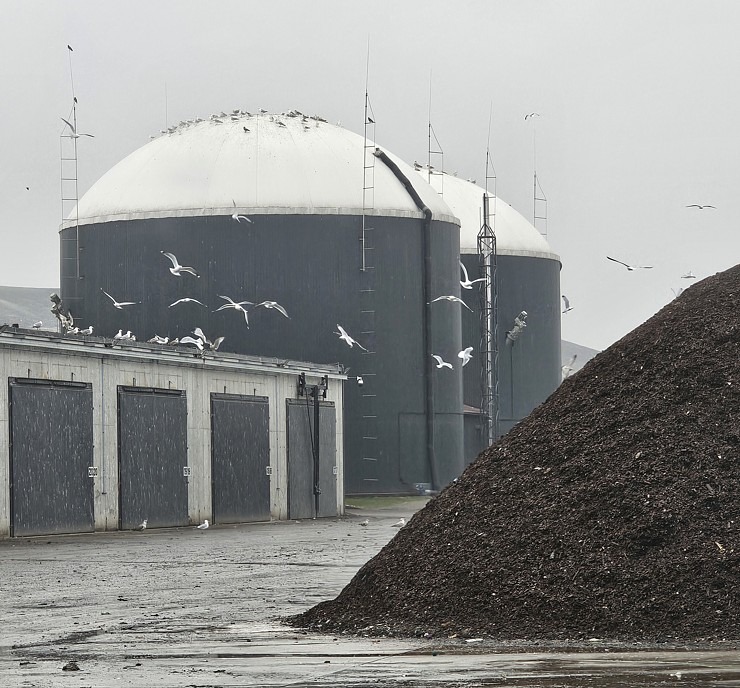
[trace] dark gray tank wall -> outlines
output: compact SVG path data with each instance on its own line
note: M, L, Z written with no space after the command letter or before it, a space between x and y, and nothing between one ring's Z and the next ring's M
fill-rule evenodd
M500 255L497 259L499 376L499 436L504 435L519 421L525 417L554 391L561 381L560 341L561 336L560 291L560 263L553 259L520 256ZM480 293L476 284L472 290L462 290L465 301L475 312L463 312L463 347L474 346L473 358L463 370L464 404L480 409L481 400L480 321ZM513 345L507 341L506 332L514 326L514 318L523 310L527 312L527 326ZM467 461L473 460L485 446L482 437L474 444L469 429L466 433L465 452ZM466 254L461 257L471 280L480 275L478 255Z
M68 255L75 229L62 229L61 296L80 326L94 325L96 334L112 337L119 329L132 331L140 341L158 335L180 338L200 326L210 339L226 336L220 350L321 363L343 363L352 379L366 367L362 351L339 340L336 325L340 324L358 341L365 344L360 295L360 218L351 216L275 215L254 216L252 224L233 222L230 217L171 218L114 222L80 227L80 280ZM460 306L445 302L428 306L424 298L423 219L372 217L374 230L376 378L378 435L373 482L365 481L361 442L361 390L351 378L345 388L345 489L347 493L407 493L436 473L444 485L459 474L463 466L462 393L461 371L433 369L435 466L426 448L425 376L429 370L423 339L425 308L431 320L433 350L453 362L460 347ZM459 228L451 223L431 221L430 235L434 294L458 293ZM287 309L290 319L264 307L251 311L248 328L242 315L232 310L213 312L224 303L217 295L227 295L237 301L275 300ZM181 264L195 267L202 277L170 275L170 263L159 251L174 252ZM120 301L142 301L140 305L117 311L101 288ZM194 304L168 305L185 296L201 300L208 308Z

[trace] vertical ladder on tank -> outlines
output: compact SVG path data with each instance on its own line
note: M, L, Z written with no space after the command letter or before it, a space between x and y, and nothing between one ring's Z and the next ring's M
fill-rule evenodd
M498 322L497 253L495 226L495 210L496 206L495 173L489 174L490 155L487 151L486 172L486 190L483 196L483 222L478 234L477 244L481 276L485 278L484 287L480 292L480 329L481 337L480 348L481 370L481 416L483 432L483 437L488 447L498 439L499 425ZM493 206L492 213L489 205L488 180L493 182Z
M365 94L363 164L363 178L361 232L360 308L361 342L368 351L361 351L362 359L361 368L358 374L363 384L358 386L361 402L361 463L362 467L361 478L368 492L376 492L375 483L379 481L378 454L378 413L376 357L376 258L375 229L372 225L372 211L374 206L375 148L375 118L366 88Z
M74 230L63 233L60 248L60 280L65 303L72 315L76 312L76 304L80 300L77 282L81 279L80 268L79 218L78 211L79 195L77 138L65 123L60 136L60 182L62 223L68 220L74 220ZM73 104L68 120L77 131L76 100L73 96ZM74 279L74 286L69 283Z
M536 169L534 175L533 202L533 224L544 237L547 238L547 200L540 184Z

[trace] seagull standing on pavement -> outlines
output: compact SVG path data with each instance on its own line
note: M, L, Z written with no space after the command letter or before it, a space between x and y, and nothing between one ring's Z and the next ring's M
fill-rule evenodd
M148 520L144 519L141 524L140 524L134 528L134 530L141 531L145 530L147 527Z
M204 530L209 528L209 521L205 518L204 522L197 526L196 529L200 530Z
M174 275L179 277L183 272L191 274L196 277L201 277L194 268L180 265L175 255L171 253L163 251L159 251L172 262L173 267L169 268L170 272Z
M464 276L464 280L461 280L460 283L461 287L465 289L472 289L472 285L478 282L486 282L486 277L478 278L474 280L469 280L469 276L464 264L460 261L460 266L463 272Z

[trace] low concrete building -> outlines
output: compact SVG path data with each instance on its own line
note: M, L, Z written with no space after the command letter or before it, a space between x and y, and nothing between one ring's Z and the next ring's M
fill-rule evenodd
M0 537L134 528L146 518L148 527L182 526L204 522L221 523L342 515L343 511L343 374L341 367L198 350L193 347L156 345L4 327L0 328Z

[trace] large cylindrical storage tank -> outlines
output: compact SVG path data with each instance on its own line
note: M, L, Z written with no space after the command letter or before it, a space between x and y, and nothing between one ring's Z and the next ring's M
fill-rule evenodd
M548 397L561 382L561 354L560 261L540 232L509 204L489 194L489 223L496 236L496 256L498 379L498 436L502 436ZM483 429L478 412L482 397L481 362L481 312L483 288L480 282L461 290L462 298L473 312L462 309L462 347L473 346L473 357L463 370L465 414L465 445L466 461L472 460L486 445ZM471 281L481 276L478 235L483 223L483 197L486 191L475 183L449 174L423 169L417 172L434 187L460 220L460 259ZM514 326L516 317L523 311L527 312L526 325L513 340L506 335Z
M86 193L61 229L61 296L78 323L95 325L95 333L107 336L129 330L141 340L159 336L181 337L200 327L210 340L225 337L219 350L318 363L341 362L350 377L345 392L345 492L352 494L409 493L421 482L443 487L463 469L462 370L436 369L431 352L453 360L461 342L459 304L430 301L439 294L458 294L459 222L441 197L398 158L367 145L363 136L299 113L250 115L239 113L184 123L132 153L112 168ZM273 300L286 309L289 319L273 308L247 306L249 323L237 309L217 310L226 299L256 303ZM170 274L171 263L161 252L173 253L181 265L195 268L199 276ZM338 337L338 324L359 343L351 348ZM141 302L118 310L102 290L118 301ZM170 305L187 296L195 301Z

